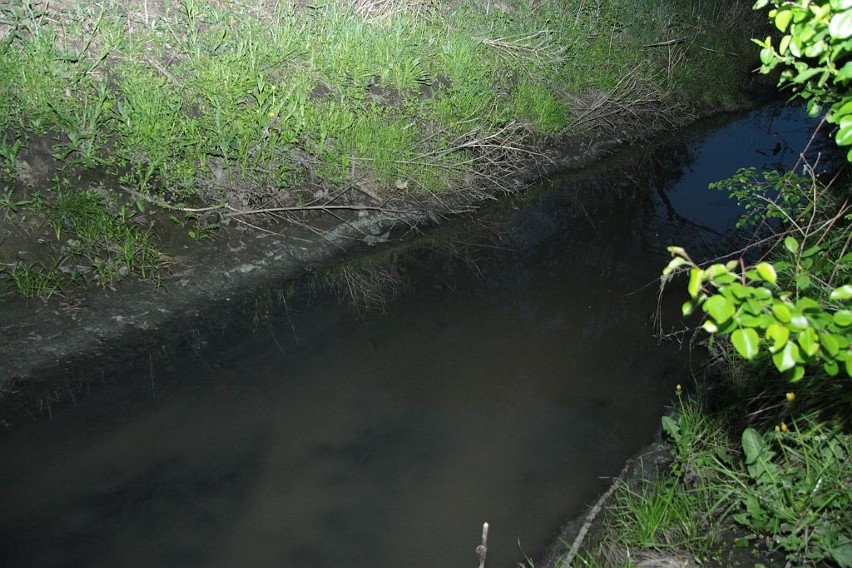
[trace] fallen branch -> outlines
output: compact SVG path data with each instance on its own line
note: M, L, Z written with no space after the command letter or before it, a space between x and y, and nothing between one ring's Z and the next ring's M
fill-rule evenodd
M407 214L407 211L392 209L380 206L356 205L312 205L279 207L245 210L235 208L227 203L223 203L213 206L197 208L181 207L173 205L163 199L140 193L129 188L124 188L130 195L168 210L190 213L203 213L215 211L228 210L227 214L222 212L222 217L233 217L260 214L287 212L314 211L349 210L360 211L376 211L397 214Z
M587 515L583 525L580 529L574 541L570 550L562 563L566 568L570 568L582 545L587 534L596 518L603 508L618 486L618 482L624 477L632 464L632 459L625 464L625 465L608 490L601 496Z
M675 45L684 42L686 38L680 37L682 38L678 38L670 40L653 43L642 46L644 48L648 48L668 46Z
M165 209L187 213L204 213L223 209L228 206L227 203L221 203L217 205L199 208L191 208L174 206L160 197L153 196L138 192L122 185L122 189L133 197L155 205Z
M377 211L385 213L406 214L406 211L389 209L379 206L351 205L326 205L304 206L275 207L247 210L242 210L234 208L226 204L225 207L230 211L227 213L222 213L223 217L231 217L247 215L288 212L315 211L350 210L359 211Z

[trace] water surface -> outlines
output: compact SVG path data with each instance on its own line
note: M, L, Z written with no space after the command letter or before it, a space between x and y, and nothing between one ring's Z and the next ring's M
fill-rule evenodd
M339 271L333 288L302 286L250 334L239 324L207 345L189 341L174 358L151 357L149 367L104 379L104 385L42 419L5 430L0 438L0 566L173 567L454 567L474 565L482 521L491 522L488 567L501 568L540 553L563 521L582 512L634 451L652 440L676 383L690 381L689 352L654 338L658 273L666 261L665 245L679 242L701 252L723 243L738 211L724 195L706 191L708 181L730 175L737 167L789 161L811 133L800 111L768 108L741 119L622 154L593 171L548 180L519 200L499 204ZM385 283L367 292L390 299L382 310L355 310L333 291L370 278ZM676 294L662 304L663 327L678 324Z

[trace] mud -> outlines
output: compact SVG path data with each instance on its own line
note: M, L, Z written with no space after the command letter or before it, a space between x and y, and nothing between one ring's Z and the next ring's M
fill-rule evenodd
M454 210L469 210L477 205L458 196L439 205L410 204L391 213L379 211L344 211L331 223L328 218L311 221L312 227L282 224L259 231L240 226L223 228L207 241L180 240L160 245L175 262L164 274L159 287L149 283L123 282L113 290L93 289L64 298L21 300L7 294L0 304L0 421L7 423L22 412L49 412L50 406L84 388L84 382L148 356L154 351L173 351L189 334L203 342L204 335L238 318L251 318L251 307L257 292L311 274L371 248L389 245L439 222ZM617 140L575 143L549 148L509 182L518 192L533 181L556 172L586 167L614 152L622 143ZM31 185L56 166L40 159L38 151L28 160L25 154L21 165ZM86 379L81 378L80 369L86 369Z

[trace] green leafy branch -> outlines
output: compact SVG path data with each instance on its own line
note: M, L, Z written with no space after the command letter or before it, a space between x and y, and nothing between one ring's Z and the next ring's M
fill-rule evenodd
M783 35L776 48L770 35L763 40L752 40L760 47L761 73L769 73L780 65L783 69L780 76L779 86L791 87L795 94L806 100L809 114L814 117L828 107L827 121L838 126L836 141L839 146L852 146L852 59L852 0L791 1L787 0L757 0L753 9L761 9L771 5L768 16ZM847 160L852 161L852 148L847 153Z
M688 293L690 297L681 310L686 317L700 307L706 317L702 326L709 334L728 336L736 350L743 358L750 361L770 357L776 369L788 375L791 381L801 380L808 367L820 365L827 375L836 376L842 371L852 378L852 311L849 304L852 299L852 285L844 285L830 291L827 306L810 297L779 288L776 267L767 261L748 268L741 260L700 268L681 247L668 247L673 258L663 272L665 278L679 269L689 269ZM784 244L789 248L799 248L795 239L789 238Z
M712 190L727 191L730 197L736 199L737 203L746 213L737 221L736 228L754 227L768 220L786 221L792 218L797 218L809 207L808 193L803 189L812 187L813 178L792 172L782 172L771 170L759 172L755 167L739 168L730 178L710 183L708 187ZM771 195L777 196L771 199Z

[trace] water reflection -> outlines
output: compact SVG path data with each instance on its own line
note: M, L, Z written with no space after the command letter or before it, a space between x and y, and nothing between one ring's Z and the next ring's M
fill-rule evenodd
M719 221L702 187L705 168L721 159L716 141L740 158L758 143L741 134L758 123L753 118L662 146L653 151L628 152L596 171L551 180L525 197L440 228L393 251L350 267L349 278L363 284L382 269L400 297L365 315L337 302L333 289L347 290L345 270L327 291L301 290L254 334L231 333L200 351L187 348L184 357L152 361L149 367L56 412L53 419L17 426L0 438L0 563L6 566L312 566L392 566L421 567L473 565L482 521L491 522L488 566L508 566L541 549L564 519L580 512L632 452L651 439L675 383L688 380L688 355L652 337L657 278L670 242L711 246L731 220Z

